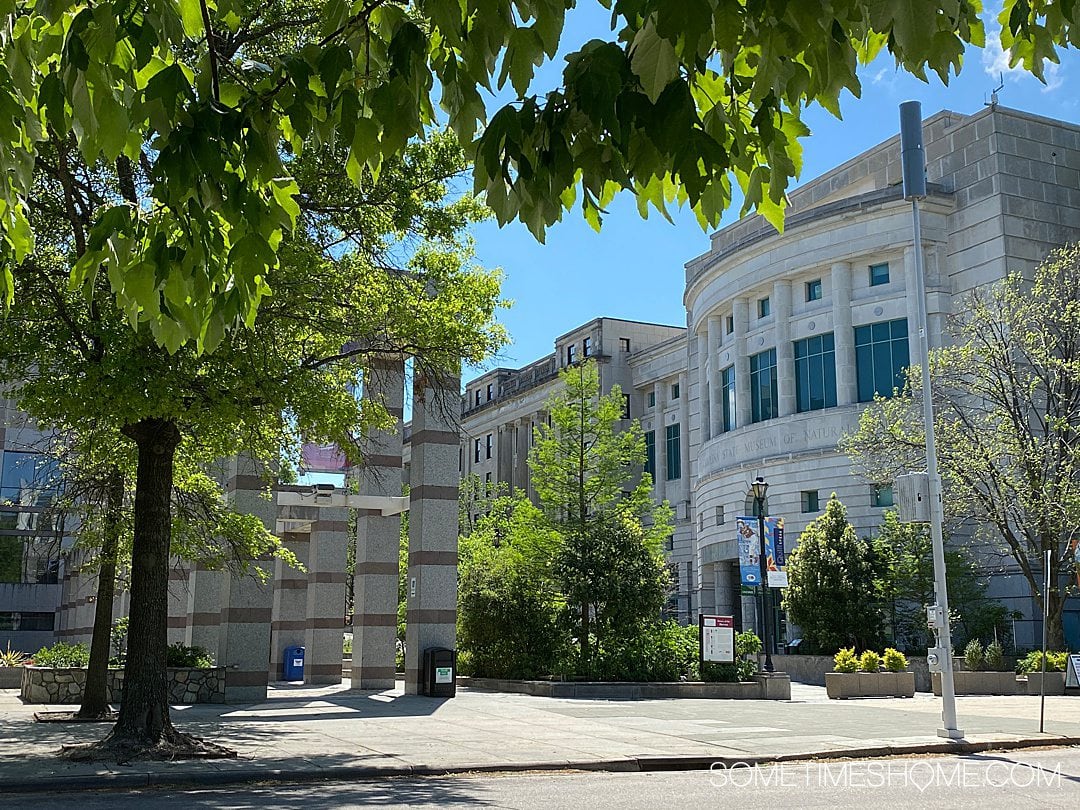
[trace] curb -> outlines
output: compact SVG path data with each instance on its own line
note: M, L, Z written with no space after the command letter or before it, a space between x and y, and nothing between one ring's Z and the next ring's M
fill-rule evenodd
M1048 736L1037 738L990 741L951 741L840 749L809 753L703 757L698 756L632 757L621 759L580 761L564 760L444 767L403 765L383 767L361 766L297 769L266 769L244 768L231 771L195 772L144 772L43 777L38 779L5 780L0 793L36 793L81 790L117 790L172 787L215 786L261 783L301 783L392 778L449 776L466 774L577 771L614 772L668 772L756 766L785 762L884 757L926 754L969 754L1040 747L1080 746L1080 737Z

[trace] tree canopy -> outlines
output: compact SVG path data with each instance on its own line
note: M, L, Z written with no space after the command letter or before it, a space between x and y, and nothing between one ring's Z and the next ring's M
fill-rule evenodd
M17 267L34 252L36 232L29 214L37 159L54 142L71 140L88 166L126 160L145 174L145 205L111 196L103 200L72 276L77 287L91 289L103 273L131 321L150 323L158 343L212 348L228 328L252 324L261 301L278 292L271 278L284 237L298 225L303 195L297 181L297 161L308 148L337 148L349 180L362 188L374 183L383 167L441 122L447 122L475 162L475 184L502 224L518 218L538 237L576 204L597 228L605 207L620 190L634 194L643 213L675 202L690 204L702 223L715 226L738 186L747 210L758 210L779 227L788 182L799 173L803 109L817 103L839 116L841 92L861 93L857 67L888 51L901 68L924 79L931 71L945 82L960 69L966 46L984 42L979 0L839 0L826 4L769 0L599 0L611 13L611 36L582 43L562 42L566 16L577 0L102 0L7 0L0 40L0 249L0 302L11 305ZM1040 77L1045 61L1056 61L1056 48L1080 41L1080 4L1003 0L1001 41L1011 60ZM561 80L555 88L535 88L535 69L566 51ZM510 99L489 116L485 93L508 93Z

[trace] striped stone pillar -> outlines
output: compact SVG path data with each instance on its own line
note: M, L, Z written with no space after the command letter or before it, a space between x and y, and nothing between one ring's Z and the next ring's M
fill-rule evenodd
M185 643L187 631L188 584L191 565L174 558L171 562L168 584L168 631L167 640L170 645L176 643Z
M270 636L274 589L272 581L261 582L250 574L242 577L226 576L222 586L218 648L218 664L225 667L225 702L251 702L266 699L270 661ZM241 456L232 459L226 485L226 493L232 507L239 512L258 516L270 531L276 530L277 504L264 496L265 483L258 475L258 469L250 459ZM266 561L256 561L252 564L264 567L270 576L273 572L273 563Z
M381 690L393 688L395 683L401 519L399 515L383 516L380 510L358 510L357 542L354 589L352 688ZM405 376L403 357L376 358L364 376L363 397L380 403L398 422L393 431L372 431L366 438L364 465L359 475L359 495L396 497L402 495L402 429Z
M213 652L218 651L219 639L220 610L223 582L225 576L222 572L210 570L197 564L190 569L188 577L186 615L184 643L189 646L198 646Z
M319 509L318 518L313 525L310 537L306 610L304 682L310 684L340 684L342 679L346 552L348 525L348 509L341 507L324 507Z
M426 649L435 647L454 648L456 643L458 500L456 405L458 401L459 377L457 373L435 381L416 374L413 391L413 419L407 590L406 693L419 692L423 654Z
M289 566L281 560L275 560L274 586L270 650L270 680L284 680L284 649L289 646L303 646L305 642L307 607L308 575ZM307 568L309 564L309 552L310 540L309 531L284 531L281 538L285 547L295 554L299 562ZM309 507L288 507L290 517L300 520L300 514L309 514L314 521L316 509Z

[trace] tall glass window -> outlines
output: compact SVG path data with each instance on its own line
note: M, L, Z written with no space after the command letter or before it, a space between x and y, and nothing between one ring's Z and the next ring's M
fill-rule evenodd
M774 348L750 357L751 409L751 421L755 423L778 417L778 403L776 353Z
M834 335L829 333L823 335L815 336L794 342L796 385L797 411L801 413L835 406L837 404Z
M52 502L59 485L59 474L56 461L39 453L27 452L5 451L2 455L2 467L0 467L0 502L18 506L45 506Z
M644 433L646 454L644 471L652 476L654 482L656 477L656 458L655 431L649 431Z
M681 454L680 450L681 440L681 425L677 423L666 427L666 459L667 465L666 476L667 480L676 480L681 478Z
M887 397L892 396L894 389L902 389L904 385L903 371L909 364L908 326L906 318L855 327L855 334L858 398L860 402L872 401L876 394Z
M736 397L735 374L734 366L730 366L720 372L721 421L721 430L727 432L735 429L735 411Z

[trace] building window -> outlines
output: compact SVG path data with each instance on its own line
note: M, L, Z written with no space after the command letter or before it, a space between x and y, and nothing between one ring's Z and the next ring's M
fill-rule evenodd
M821 279L816 279L806 283L805 288L806 301L809 302L821 300L822 296L822 283Z
M817 490L801 491L801 511L804 513L815 513L819 511L819 494Z
M698 519L698 533L702 532L704 528L704 514L699 512Z
M620 349L625 352L629 352L631 349L631 344L629 338L622 337L618 339L620 344Z
M52 631L54 627L55 612L37 612L15 611L13 612L0 612L0 631Z
M478 407L481 403L481 398L482 396L480 388L474 391L474 406Z
M889 269L888 263L879 263L869 266L869 286L878 286L888 284L890 280Z
M871 498L872 506L877 507L890 507L894 506L893 487L891 484L873 484L871 491Z
M656 463L655 431L649 431L644 433L645 445L645 459L644 472L648 473L655 481Z
M591 337L584 337L582 344L582 353L583 357L587 357L591 356Z
M671 384L671 400L675 400L680 398L680 387L679 383Z
M720 377L721 421L721 431L727 432L735 429L735 408L736 400L735 369L733 365L721 370Z
M494 399L494 388L493 384L488 384L486 390L486 397L489 402Z
M726 316L725 328L727 334L732 334L734 331L734 322L733 315Z
M492 459L493 441L493 434L489 433L486 437L486 459Z
M776 353L774 348L750 357L751 407L751 421L755 423L778 417L778 403Z
M829 333L823 335L815 336L794 342L794 355L796 382L797 411L801 413L836 406L837 402L834 342L834 335Z
M474 440L474 462L478 463L481 459L481 440L478 438Z
M0 467L0 502L20 506L46 506L53 502L59 484L59 474L57 462L39 453L27 452L5 451L2 455L2 467Z
M672 552L674 545L674 535L669 535L664 542L664 550L667 552Z
M566 365L573 365L576 361L577 357L576 352L577 349L576 344L571 344L566 347Z
M485 498L490 498L492 494L492 473L488 471L485 475L485 481L484 494Z
M656 404L656 395L655 391L650 391L647 395L648 408L655 408Z
M725 515L723 506L716 506L715 511L716 525L723 525L725 522Z
M875 395L892 396L894 389L904 389L904 370L909 363L908 328L906 318L855 327L855 339L858 398L860 402L872 401Z
M623 394L623 410L622 419L631 419L631 394Z
M771 314L771 307L770 298L767 296L758 300L758 318L763 319L767 317Z
M667 480L677 480L681 478L681 454L680 450L681 440L681 425L677 423L666 427L666 442Z

